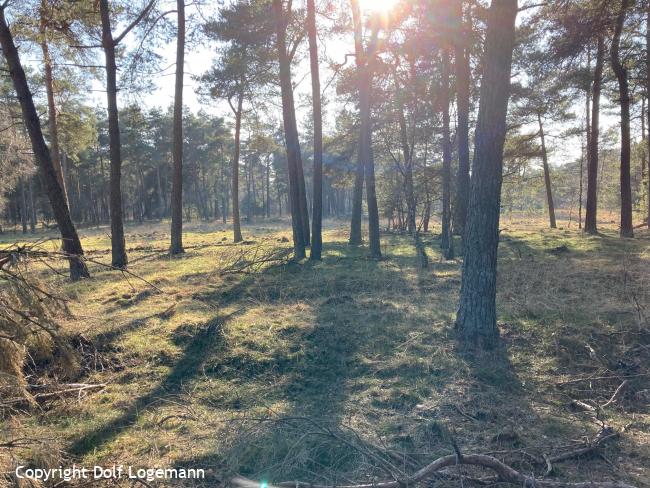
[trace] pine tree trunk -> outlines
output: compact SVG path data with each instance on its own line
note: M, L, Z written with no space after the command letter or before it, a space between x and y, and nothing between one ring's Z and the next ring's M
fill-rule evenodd
M323 203L323 182L322 167L323 151L322 118L320 84L315 7L315 0L307 0L307 25L309 42L310 62L310 67L312 86L313 116L313 136L314 154L313 187L312 226L312 232L310 260L320 260L322 252L322 225Z
M252 158L249 157L247 161L244 166L245 170L246 182L246 217L248 224L252 223L253 219L252 212L253 199L253 195L251 189L252 181L253 177L252 172Z
M306 255L305 250L306 242L303 206L303 194L300 187L304 188L304 178L302 186L298 180L303 176L298 166L301 165L300 151L293 98L293 90L291 79L290 61L286 46L286 16L281 0L273 0L273 4L276 26L276 39L279 63L283 113L283 119L289 181L289 195L291 211L294 248L294 258L303 259Z
M367 60L359 80L360 82L358 88L359 93L360 127L360 144L359 155L364 164L364 174L366 185L366 196L368 212L369 244L370 256L375 259L381 259L379 218L378 207L376 195L374 165L372 142L371 101L372 67L370 59Z
M27 201L24 180L23 176L19 178L20 196L20 214L22 229L22 234L27 234L27 219L28 221L27 212Z
M517 0L493 0L488 15L479 110L475 138L475 153L472 170L470 199L466 226L460 302L455 326L461 339L470 346L489 348L498 342L498 330L496 324L496 287L501 187L502 183L503 153L506 131L506 119L510 87L511 66L515 35L515 20L517 12Z
M623 65L620 59L620 39L623 29L626 15L630 0L622 0L618 16L611 48L611 60L612 68L617 78L619 87L621 144L620 157L620 184L621 204L620 237L633 237L632 204L632 197L630 167L631 153L630 118L630 101L628 75L627 69Z
M550 228L555 229L557 228L551 182L547 151L545 141L545 135L541 116L538 112L538 118L539 132L541 144L542 158L544 177L547 200Z
M36 228L36 221L37 221L33 184L33 177L30 177L28 186L30 205L30 232L35 234Z
M271 207L270 184L270 171L271 161L267 157L266 170L266 210L266 216L269 220L271 216Z
M53 77L52 62L46 36L47 4L45 0L41 0L40 15L40 33L41 37L40 46L42 51L43 57L48 110L48 120L51 158L56 172L59 183L63 190L66 202L69 206L67 191L64 177L61 165L59 143L56 106L54 96L54 82Z
M453 258L452 248L451 221L451 175L452 145L450 131L450 87L449 83L450 59L450 52L445 48L442 53L442 78L441 82L442 112L443 127L442 132L443 159L442 178L442 216L441 247L447 259Z
M463 235L466 221L467 209L469 200L470 178L469 120L470 102L470 81L471 77L469 51L465 47L465 33L462 10L462 0L456 0L455 7L456 20L458 27L458 36L454 45L455 70L457 97L457 131L456 135L458 144L458 168L456 190L456 196L454 204L454 233Z
M352 209L350 233L349 244L355 246L361 245L363 241L362 232L363 196L364 170L364 163L359 155L357 161L352 199ZM355 55L357 62L357 66L359 66L363 55L363 47L362 24L360 8L357 0L351 0L352 13L354 29L355 49Z
M176 58L175 90L173 116L173 167L171 209L171 239L170 254L175 255L184 252L182 240L182 229L183 217L182 213L183 199L183 92L185 43L185 0L177 0L177 35Z
M378 34L377 28L373 28L368 49L363 48L360 10L358 0L351 0L354 21L355 39L355 49L357 68L357 88L359 99L360 127L359 158L363 166L366 186L366 199L368 211L369 243L370 254L373 259L381 259L379 216L376 194L374 164L372 144L371 95L374 70L374 60ZM355 191L355 200L357 195Z
M126 253L123 223L122 195L121 190L121 147L119 121L117 102L117 71L115 53L115 44L112 35L108 0L99 0L102 28L102 45L105 53L106 71L106 86L107 94L110 165L110 209L111 231L112 266L119 269L126 267L128 262Z
M5 57L16 93L20 103L24 123L29 136L36 161L39 166L44 186L62 237L62 248L69 256L70 276L73 281L90 275L83 260L83 250L74 225L70 217L69 210L53 164L50 151L46 144L42 133L39 119L14 40L5 17L4 8L0 8L0 44Z
M605 51L604 37L601 34L598 39L595 71L594 72L592 99L592 116L589 140L589 146L588 156L589 160L587 168L587 198L584 230L587 234L597 234L597 199L599 147L599 120L600 98Z
M243 107L243 92L238 94L237 105L235 112L235 130L234 153L232 163L232 188L231 192L232 202L233 230L233 238L235 243L243 241L241 230L239 203L239 169L241 123Z
M648 108L646 114L648 118L648 130L650 133L650 3L648 3L646 9L646 78L646 94L648 94ZM647 226L650 230L650 147L646 146L648 160L647 163L647 172L646 189L647 205L646 209L647 213ZM647 139L650 145L650 135Z
M416 204L413 180L413 165L412 152L408 140L407 126L404 111L404 106L399 95L396 95L398 118L400 130L400 138L402 149L402 155L404 162L404 182L405 198L407 206L407 232L412 235L416 232ZM397 89L397 76L395 82Z

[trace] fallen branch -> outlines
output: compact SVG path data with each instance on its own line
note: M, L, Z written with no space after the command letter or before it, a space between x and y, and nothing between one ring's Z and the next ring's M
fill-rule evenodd
M604 404L599 407L601 408L605 408L617 402L624 393L626 389L628 384L628 380L624 380L615 391L611 398Z
M267 265L278 263L284 264L289 262L292 249L285 248L279 249L275 249L268 251L259 246L251 252L242 250L231 264L221 269L220 275L235 274L251 274L257 272Z
M33 398L38 401L46 400L55 397L59 397L73 393L76 393L79 398L81 398L82 394L90 390L103 390L107 385L103 383L99 384L71 383L72 384L56 385L34 385L30 386L30 390L36 389L37 390L43 389L60 388L56 390L33 394Z
M499 482L508 483L526 488L636 488L632 485L616 481L606 481L568 482L539 480L533 477L522 474L499 460L491 456L473 454L459 456L454 454L439 458L422 468L411 476L400 480L357 484L353 485L322 485L299 481L282 482L274 485L264 484L267 488L400 488L418 483L431 477L443 469L458 465L468 465L484 467L495 472ZM239 488L260 488L260 483L238 475L231 479L231 486Z

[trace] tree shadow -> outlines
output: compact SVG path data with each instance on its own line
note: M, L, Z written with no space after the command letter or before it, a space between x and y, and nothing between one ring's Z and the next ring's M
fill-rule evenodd
M143 411L156 401L162 397L179 392L184 382L190 380L201 372L202 366L208 356L208 352L212 352L216 349L223 347L222 340L222 328L231 316L218 315L206 322L184 347L181 358L177 362L162 382L147 394L138 398L129 406L127 410L116 418L72 443L68 450L72 454L76 456L83 456L105 445L113 440L136 423Z
M245 278L229 289L220 291L214 298L232 302L234 289L238 296L251 296L265 306L285 303L287 299L309 303L312 314L308 325L282 330L283 339L291 342L299 352L291 358L277 356L263 365L220 365L229 368L210 372L223 378L228 371L234 378L244 370L259 375L274 372L267 380L274 387L267 397L283 401L280 411L269 410L267 419L238 425L234 441L226 446L215 444L213 452L199 458L180 460L175 464L201 466L219 464L257 479L302 479L337 483L345 481L345 474L355 471L361 463L368 463L368 457L335 436L352 435L348 428L359 419L367 423L378 412L385 412L391 423L410 414L436 390L443 390L454 377L446 370L454 365L417 357L438 349L438 344L447 334L447 330L433 330L431 322L446 323L453 308L437 297L431 307L401 306L406 302L420 302L415 255L387 255L387 261L366 260L364 249L354 248L342 243L329 243L323 262L306 264L265 276L264 291L260 292L257 280ZM377 429L391 429L391 436L400 437L399 427L382 425ZM277 292L277 287L290 288L282 293ZM418 339L426 343L421 348Z

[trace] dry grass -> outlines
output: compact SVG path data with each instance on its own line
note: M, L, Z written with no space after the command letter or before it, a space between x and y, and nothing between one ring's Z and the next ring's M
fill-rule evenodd
M601 454L556 465L553 475L561 479L619 479L650 487L650 376L650 339L644 308L650 303L650 239L646 231L634 240L621 241L608 229L601 237L584 237L576 229L544 230L541 222L507 219L500 252L499 315L505 349L481 358L459 352L451 330L460 280L459 261L443 262L435 237L423 238L431 263L429 270L419 270L411 238L386 235L381 242L387 259L378 263L365 258L365 250L346 246L346 223L328 225L323 262L264 267L252 274L220 274L246 252L275 252L289 247L290 230L284 222L246 227L245 238L254 243L229 246L230 231L214 224L189 224L185 240L189 252L172 260L162 252L169 244L166 225L135 226L127 231L132 271L161 291L136 278L92 266L93 279L75 285L48 275L54 286L71 296L70 307L76 318L63 325L71 332L87 336L112 366L93 371L85 380L110 384L106 390L83 401L62 400L41 414L18 416L4 422L0 437L48 438L47 444L14 449L6 467L20 460L41 464L68 462L155 466L192 465L211 469L215 479L223 479L229 469L272 480L301 479L329 482L387 476L367 450L387 456L405 472L433 457L451 452L450 437L468 452L493 452L527 472L541 472L523 454L558 453L595 435L599 427L589 415L570 410L571 399L607 401L624 376L630 376L630 388L622 400L602 413L608 424L627 431L620 440L608 443ZM94 260L106 261L109 240L102 229L83 231L84 245ZM588 377L609 379L559 384ZM336 435L321 435L319 428Z

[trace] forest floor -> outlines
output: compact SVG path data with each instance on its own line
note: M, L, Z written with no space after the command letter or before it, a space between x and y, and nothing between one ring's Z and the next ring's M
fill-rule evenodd
M62 326L81 340L93 366L69 381L107 385L99 392L62 397L31 412L6 418L0 426L0 442L16 438L40 439L21 448L0 451L0 472L19 462L39 466L114 464L141 467L196 467L208 469L208 480L185 481L187 486L216 486L234 471L269 481L301 480L334 483L387 479L382 467L409 473L439 456L453 453L453 441L464 453L491 453L527 474L544 475L547 467L532 460L573 450L594 439L604 423L621 434L585 456L554 463L548 478L566 481L615 479L650 488L650 233L639 229L637 239L620 240L612 229L599 236L584 236L576 229L545 230L541 222L506 220L499 250L498 310L503 349L480 357L460 350L452 332L460 282L460 260L443 261L435 235L423 235L430 265L420 270L412 238L395 234L382 235L383 261L368 260L366 249L347 246L347 222L327 222L324 238L324 260L319 263L274 261L249 267L251 261L282 257L291 250L290 229L285 221L244 226L244 244L231 245L231 231L219 224L187 223L184 256L168 257L168 224L129 225L126 236L132 276L91 264L92 279L73 284L50 272L47 279L55 290L68 297L71 315ZM110 262L108 229L82 229L83 244L93 262ZM623 395L597 413L572 407L572 400L605 405L623 380L629 381ZM439 479L439 486L462 486L462 479ZM21 236L0 235L0 246ZM466 467L465 475L479 475Z

